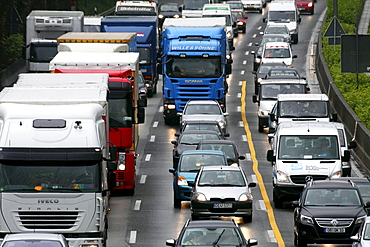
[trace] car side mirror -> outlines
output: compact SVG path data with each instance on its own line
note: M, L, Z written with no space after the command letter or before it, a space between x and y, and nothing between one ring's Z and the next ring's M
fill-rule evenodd
M345 150L343 156L342 155L342 160L343 162L347 162L350 161L350 151L349 150Z
M178 144L177 141L171 141L171 145L172 144L176 146Z
M267 156L266 156L268 161L273 162L277 161L276 160L276 156L274 156L273 150L268 150L267 152Z
M253 95L252 98L253 103L257 103L258 102L257 95Z
M175 173L176 169L174 168L169 168L169 172L173 174Z
M338 118L338 117L337 113L333 113L331 117L331 121L333 122L337 122Z
M238 156L238 159L241 160L245 160L245 156Z
M248 185L248 187L255 187L258 185L254 182L250 182Z
M230 134L228 133L224 133L224 137L230 137Z
M298 56L297 55L293 55L292 58L297 58Z
M296 201L292 201L292 204L290 204L294 207L298 207L299 206L299 202L297 199Z

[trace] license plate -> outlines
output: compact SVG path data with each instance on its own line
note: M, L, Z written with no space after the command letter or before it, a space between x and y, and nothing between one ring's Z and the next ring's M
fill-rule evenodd
M254 6L249 6L246 8L254 8Z
M298 8L300 11L305 10L305 8Z
M215 203L214 205L213 203L213 208L232 208L232 203Z
M326 228L325 227L324 232L329 233L345 233L345 228Z

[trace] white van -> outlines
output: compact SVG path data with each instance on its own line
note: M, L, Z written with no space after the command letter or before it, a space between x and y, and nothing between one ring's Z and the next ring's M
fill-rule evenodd
M276 103L269 114L269 133L274 133L277 126L279 124L282 122L291 121L303 121L320 122L324 122L337 121L337 113L331 114L330 111L330 104L328 96L325 94L283 94L279 94Z
M299 30L298 26L301 21L299 11L296 5L295 1L282 0L280 1L272 1L268 11L267 18L263 18L263 22L267 22L267 24L273 24L286 25L290 32L292 43L297 44L298 42L298 36Z
M231 48L234 47L233 40L234 37L237 37L238 33L238 28L236 24L236 21L234 17L231 12L231 8L230 8L229 4L204 4L202 13L202 17L225 17L226 21L227 39L228 37L229 43Z
M283 63L287 66L291 66L293 63L293 59L298 57L296 56L298 55L293 55L291 47L289 43L285 42L268 42L263 45L261 55L257 55L257 59L259 57L261 65L263 63Z
M350 158L349 146L342 149L342 143L346 137L340 133L344 133L344 128L343 124L335 122L283 122L279 124L271 145L272 149L267 151L267 160L271 162L272 166L273 192L273 201L276 208L282 207L284 201L290 201L298 199L302 190L308 179L319 180L324 180L328 178L337 178L343 176L342 162L349 162Z

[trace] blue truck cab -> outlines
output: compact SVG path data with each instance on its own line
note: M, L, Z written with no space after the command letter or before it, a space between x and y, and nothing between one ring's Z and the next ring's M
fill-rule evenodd
M148 93L147 94L148 97L152 97L157 91L157 87L158 77L156 65L157 61L158 45L158 16L106 16L101 21L101 32L133 32L137 33L137 50L140 54L139 61L139 68L143 75L147 84Z
M226 104L225 95L227 91L227 84L226 79L227 75L231 73L231 62L226 58L227 52L227 41L225 29L222 27L181 27L167 26L162 33L161 49L162 47L159 69L159 73L163 75L163 100L164 108L163 115L166 124L176 124L180 121L177 113L182 112L185 105L189 100L217 100L225 112L226 110Z

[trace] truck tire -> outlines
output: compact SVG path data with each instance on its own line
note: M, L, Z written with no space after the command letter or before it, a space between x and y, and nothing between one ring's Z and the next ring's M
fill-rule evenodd
M280 209L283 208L283 201L278 198L275 193L274 191L273 193L273 200L274 206L276 209Z

